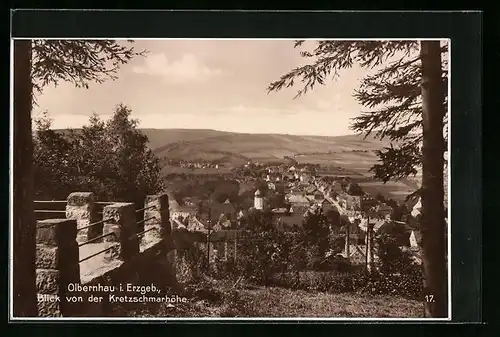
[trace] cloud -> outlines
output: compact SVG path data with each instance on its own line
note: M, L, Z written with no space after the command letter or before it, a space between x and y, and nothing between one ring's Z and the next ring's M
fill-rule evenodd
M271 108L273 107L268 108L264 107L248 106L241 104L235 105L227 107L223 107L209 108L208 110L212 112L221 113L246 114L250 113L255 115L259 114L264 115L289 114L296 114L302 110L295 108Z
M192 54L184 54L178 61L169 61L164 53L150 54L145 60L142 66L135 67L132 69L135 73L161 77L165 83L202 82L207 80L222 73L220 69L211 68L201 62Z

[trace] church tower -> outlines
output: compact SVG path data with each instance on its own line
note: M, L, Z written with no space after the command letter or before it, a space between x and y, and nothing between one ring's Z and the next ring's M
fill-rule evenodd
M263 196L262 198L261 192L258 188L254 196L254 208L258 210L262 210L264 205L263 200Z

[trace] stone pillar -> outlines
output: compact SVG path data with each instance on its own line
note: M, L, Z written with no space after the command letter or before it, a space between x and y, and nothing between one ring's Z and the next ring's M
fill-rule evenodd
M77 224L75 219L49 219L37 221L36 246L36 281L38 305L38 315L44 317L75 316L81 303L73 303L66 301L66 296L71 296L75 295L68 291L68 284L76 284L80 282L79 254L78 244L76 240L77 230Z
M105 219L103 230L103 235L113 233L115 234L104 237L105 249L113 246L117 248L111 249L104 253L104 259L108 261L119 259L125 262L130 260L139 253L139 240L137 236L137 230L138 226L136 221L135 206L133 203L117 203L103 207L103 219Z
M95 205L95 195L91 192L73 192L67 197L66 214L66 219L75 219L77 223L77 228L79 229L97 221L99 219ZM79 230L77 234L77 241L80 243L94 238L102 234L102 224L85 229Z
M144 226L144 230L149 232L144 233L141 243L145 247L151 246L170 235L171 231L170 223L169 204L167 194L162 194L158 195L150 195L146 197L145 201L144 220L145 218Z
M163 238L169 237L172 231L171 223L170 222L169 197L166 193L153 196L148 196L146 199L146 206L156 205L156 207L150 210L146 210L145 217L146 218L154 215L158 219L162 229Z

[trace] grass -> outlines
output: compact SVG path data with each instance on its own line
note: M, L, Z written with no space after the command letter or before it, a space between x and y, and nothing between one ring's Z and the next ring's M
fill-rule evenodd
M287 289L278 287L246 286L235 290L230 282L223 281L212 281L209 287L193 290L188 298L188 303L182 303L173 305L159 304L153 308L150 303L147 307L122 308L121 314L130 317L255 317L286 317L345 318L416 318L423 317L423 303L392 296L380 296L352 294L331 294L319 292Z

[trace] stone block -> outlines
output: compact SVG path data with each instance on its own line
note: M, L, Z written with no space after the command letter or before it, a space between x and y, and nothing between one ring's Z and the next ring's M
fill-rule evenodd
M38 316L41 317L62 317L61 303L59 302L55 302L42 300L38 300L37 304L38 310Z
M92 192L74 192L69 195L67 199L66 212L66 218L76 220L78 229L85 227L92 223L98 221L98 217L97 210L95 206L95 202L96 198ZM91 227L78 231L77 242L84 242L100 234L96 234L97 230L90 230Z
M168 236L171 232L171 228L169 218L170 218L169 205L169 198L167 194L161 194L157 195L150 195L146 197L145 202L145 208L153 206L155 207L150 209L145 210L144 217L146 219L153 217L155 218L145 222L145 226L155 224L159 224L161 228L160 234L163 236Z
M44 244L50 246L56 246L61 247L69 244L73 244L76 239L76 235L77 231L76 221L71 219L48 219L46 220L42 220L37 222L37 226L36 241L39 244Z
M60 293L61 287L61 279L59 270L47 269L36 269L36 286L38 294L53 294L55 295Z
M138 224L136 220L135 207L134 203L117 203L103 207L103 217L106 221L103 228L103 235L113 232L116 234L104 238L104 242L109 246L119 243L119 247L112 249L105 254L105 259L108 260L118 257L123 260L128 260L139 253L139 241L137 235Z
M91 192L72 192L67 198L67 202L68 206L84 206L90 203L94 203L96 199L95 195Z
M59 261L59 247L53 247L40 244L36 244L36 268L45 269L57 269Z

